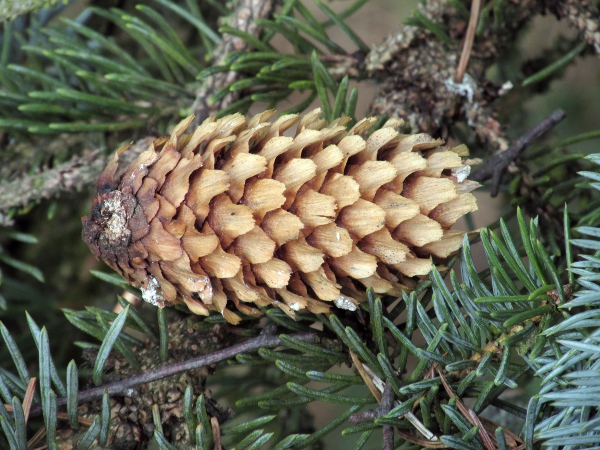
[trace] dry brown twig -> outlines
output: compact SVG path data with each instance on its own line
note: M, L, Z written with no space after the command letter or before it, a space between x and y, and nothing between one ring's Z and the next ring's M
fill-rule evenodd
M456 73L455 81L458 83L462 83L468 64L474 40L478 22L481 3L481 0L472 0L471 7L470 16L467 30L464 41L463 48L460 58Z
M503 52L514 44L514 39L520 29L538 15L543 14L549 9L580 31L585 40L600 51L600 25L598 18L597 8L587 1L571 0L547 0L545 4L536 0L525 0L517 2L508 2L502 12L504 20L494 26L485 26L475 38L481 0L473 0L468 26L460 15L455 12L451 3L443 0L430 0L419 6L421 15L446 30L451 42L445 43L422 27L405 25L399 33L391 36L383 43L373 48L366 58L366 66L372 78L378 80L380 92L374 96L370 111L376 115L386 114L391 117L402 117L412 128L446 140L451 134L451 128L460 123L467 124L481 143L490 152L507 150L509 146L504 125L496 118L500 103L495 101L506 93L511 87L493 85L486 76L486 72L498 59ZM457 44L462 39L464 43L462 47Z
M362 363L356 356L352 357L352 351L351 354L352 359L359 373L367 385L372 387L375 391L373 394L382 407L372 410L362 412L350 416L350 423L360 423L373 420L386 414L382 413L385 409L383 395L386 385L373 371L370 367ZM445 448L445 444L439 441L436 435L426 428L416 415L409 411L403 417L407 419L423 437L416 436L397 429L397 433L404 439L410 442L415 443L427 448ZM393 395L388 393L392 398L392 406L394 407L400 404L398 400L393 401ZM390 441L389 432L388 433L386 439ZM385 399L386 404L389 399Z
M363 412L354 414L349 417L349 423L356 424L374 421L375 419L386 416L392 409L394 398L394 394L391 386L389 382L386 382L383 391L379 396L380 406L375 409L363 411ZM382 450L393 450L394 446L394 428L388 425L384 425L382 430L383 434L383 441Z
M177 362L118 381L86 390L79 393L78 398L79 403L87 402L101 397L105 392L111 395L126 395L129 391L138 386L194 369L213 364L233 358L238 354L256 351L261 348L271 348L281 345L281 339L277 336L263 332L260 336L232 346L216 351L212 353L181 362ZM316 341L316 335L309 333L290 334L291 338L307 341ZM41 405L35 405L30 411L29 417L36 417L42 413ZM56 400L57 407L65 406L67 399L61 397Z
M496 196L499 190L502 175L507 166L517 158L523 150L529 146L533 141L542 136L566 117L564 110L558 109L551 114L513 143L509 149L490 158L472 175L469 177L471 180L481 182L492 177L491 197Z
M419 6L419 11L423 17L447 30L450 42L446 43L424 28L410 25L403 26L400 32L391 36L383 43L375 47L367 56L365 62L370 75L379 82L379 92L373 99L370 110L376 115L387 115L391 117L402 117L412 128L446 140L450 136L450 129L458 123L468 124L480 142L489 149L503 151L508 148L504 127L497 119L494 101L502 95L503 90L486 79L486 71L513 42L511 38L542 9L537 1L529 0L508 4L504 11L505 19L498 27L486 27L469 48L470 39L465 39L465 31L472 34L478 14L473 11L471 15L470 26L455 12L451 3L441 0L431 0ZM457 70L457 65L461 55L460 39L464 39L463 60ZM466 66L468 56L468 73L462 72ZM455 81L462 74L462 82Z

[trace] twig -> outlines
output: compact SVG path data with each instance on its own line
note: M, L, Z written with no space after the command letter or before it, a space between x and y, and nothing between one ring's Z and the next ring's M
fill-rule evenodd
M439 441L436 435L426 428L413 413L409 411L403 415L426 439L416 438L411 436L399 430L397 430L400 435L407 440L429 448L437 448L441 446L444 447L444 444ZM373 371L367 364L361 364L363 371L367 374L376 390L383 394L385 388L385 384ZM400 405L399 401L395 400L394 406ZM380 397L377 397L379 402L381 402ZM359 418L360 414L355 415Z
M212 102L210 98L217 90L237 80L241 76L236 72L231 71L216 74L207 78L200 89L196 93L196 97L193 108L195 117L194 125L202 123L206 118L218 111L230 105L240 98L241 92L231 92L218 102ZM230 21L229 25L257 37L261 30L255 23L255 19L268 17L273 9L273 0L239 0ZM241 38L225 34L221 42L214 51L215 59L212 63L213 67L221 65L227 54L233 51L246 51L249 46Z
M380 404L379 408L364 411L360 413L353 414L349 418L350 423L355 424L374 421L378 418L386 416L392 409L394 402L394 394L389 382L386 382L381 395ZM383 437L383 441L382 450L394 450L394 427L387 425L382 427Z
M113 155L105 156L101 155L98 149L87 154L74 156L71 160L36 174L27 174L13 180L0 184L0 225L3 217L8 218L1 213L15 207L20 208L42 199L54 197L62 193L77 191L96 182L97 178ZM128 151L123 154L121 159L124 163L121 167L125 166L149 146L153 138L149 137L140 140L133 144Z
M567 116L562 109L557 109L516 141L505 151L490 158L472 175L469 178L474 181L482 182L492 177L491 197L497 196L503 172L510 163L517 158L524 149L555 126Z
M382 395L381 393L380 405L378 408L362 411L362 412L353 414L349 417L349 421L353 424L357 424L367 422L371 422L378 418L385 416L392 409L393 403L393 392L390 385L388 381L384 386Z
M384 416L388 414L391 410L393 406L394 394L390 383L386 382L382 395L380 408L381 410L381 415ZM394 450L394 428L389 425L384 426L382 431L383 437L383 441L382 450Z
M498 26L485 27L472 44L472 50L467 53L463 47L463 55L471 54L467 70L461 83L456 82L461 50L460 46L432 45L438 39L433 37L431 29L406 25L396 34L389 37L384 43L373 48L366 57L365 66L371 77L380 80L378 94L374 96L371 106L371 112L378 115L386 114L391 117L401 117L414 129L445 139L452 135L452 129L457 123L465 122L473 129L476 137L490 150L505 151L508 147L504 127L497 119L498 102L493 101L503 95L503 88L490 89L486 76L488 68L496 62L500 54L513 45L515 34L541 10L539 2L524 1L520 2L507 2L502 12L505 18ZM419 13L433 23L445 26L448 36L456 36L464 32L464 21L456 19L453 2L441 0L430 0L419 5ZM471 21L477 17L471 13Z
M280 337L265 333L257 337L221 350L189 360L175 363L119 381L89 389L79 393L78 398L79 403L90 401L100 397L106 392L110 395L126 395L137 386L175 375L190 370L217 363L234 357L238 354L256 351L261 348L271 348L281 345ZM289 336L297 339L307 341L314 341L318 339L314 333L297 333ZM39 416L42 412L41 406L37 405L30 410L30 417ZM64 396L56 400L57 407L65 405L67 400Z
M481 3L481 0L472 0L471 5L470 16L467 30L465 35L465 39L458 66L455 81L458 83L462 83L464 75L466 71L472 48L477 27Z
M33 175L28 174L16 179L0 185L0 211L4 211L14 207L23 207L34 201L44 198L49 198L63 191L69 191L79 188L83 185L92 183L104 167L105 158L100 157L98 150L81 156L75 156L67 162Z

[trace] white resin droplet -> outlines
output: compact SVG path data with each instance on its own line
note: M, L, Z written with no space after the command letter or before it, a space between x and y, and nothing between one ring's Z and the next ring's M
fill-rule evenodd
M350 311L354 311L358 308L357 307L354 301L348 297L341 295L334 301L335 304L338 308Z
M141 289L142 295L143 300L153 305L160 307L164 307L164 298L160 292L160 286L158 282L155 277L149 275L149 281L147 287Z
M458 182L460 183L464 181L469 175L471 171L471 166L468 165L457 168L451 169L451 171L452 175L456 177Z

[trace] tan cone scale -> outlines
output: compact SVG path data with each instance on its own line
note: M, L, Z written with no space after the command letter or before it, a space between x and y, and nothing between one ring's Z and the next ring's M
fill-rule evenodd
M429 274L433 260L443 259L460 248L464 232L449 230L458 218L478 208L471 192L478 184L467 179L470 168L462 158L468 156L465 145L452 148L426 134L402 135L396 130L403 122L392 118L380 129L368 135L376 118L363 119L347 132L345 117L328 124L317 109L305 115L286 115L269 122L275 111L269 110L247 120L239 113L219 119L210 118L190 134L183 134L193 118L182 121L168 137L159 138L127 168L120 180L115 180L119 156L126 148L120 148L98 180L98 193L92 208L91 218L83 217L83 238L93 251L132 284L142 289L144 299L159 306L185 303L195 314L208 315L211 310L222 313L229 322L236 323L241 319L231 309L250 315L260 315L259 306L274 304L293 317L295 311L326 312L333 306L354 310L369 286L378 294L399 295L414 285L413 277ZM283 133L297 124L294 138Z

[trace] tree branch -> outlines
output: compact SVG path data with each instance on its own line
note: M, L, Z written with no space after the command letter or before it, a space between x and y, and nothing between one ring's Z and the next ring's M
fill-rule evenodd
M112 155L106 156L100 154L100 150L95 150L85 154L74 156L71 160L36 174L26 174L13 180L0 184L0 225L6 224L8 218L1 213L15 207L24 207L33 202L53 197L65 192L77 191L95 182L99 175L105 167ZM154 138L150 137L138 141L120 158L126 163L120 167L125 167L139 155L142 151L146 150Z
M474 181L481 182L486 180L492 178L491 196L493 197L497 195L503 173L507 166L519 156L521 152L535 140L542 136L565 118L566 114L563 110L557 109L516 141L505 151L491 157L472 175L469 178Z
M257 337L221 350L189 360L175 363L119 381L86 390L79 393L78 398L79 403L88 402L102 396L105 392L112 396L127 395L128 391L138 386L194 369L213 364L233 358L238 354L256 351L261 348L272 348L281 345L281 339L277 336L266 332ZM317 336L312 333L297 333L289 336L293 338L305 341L317 341ZM31 409L29 417L39 416L42 412L41 405L36 405ZM68 399L64 397L56 399L57 407L65 405Z

